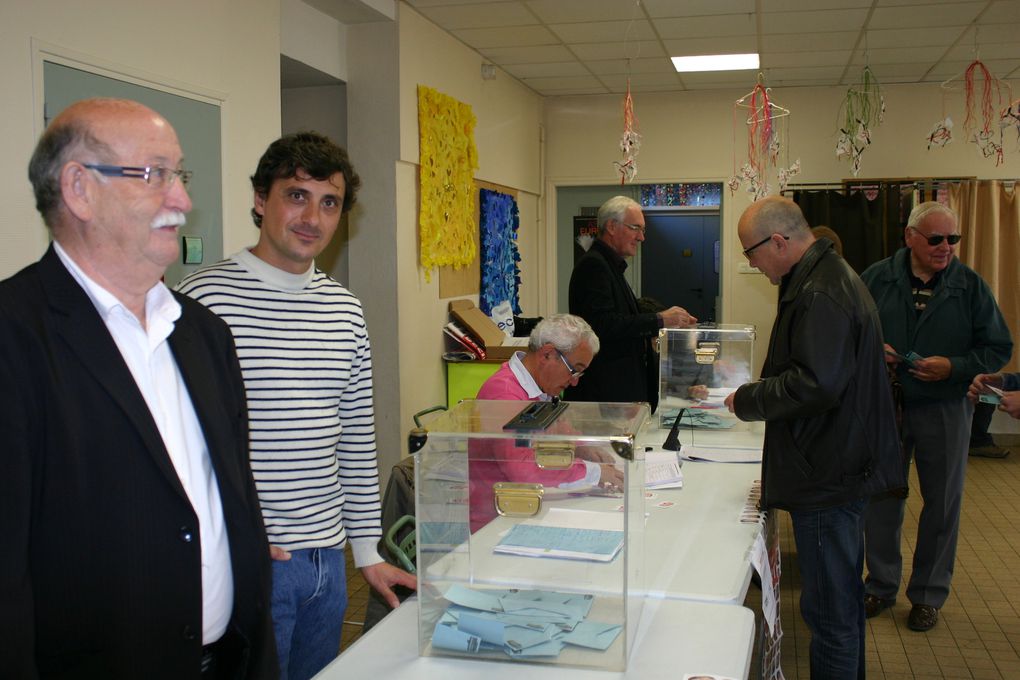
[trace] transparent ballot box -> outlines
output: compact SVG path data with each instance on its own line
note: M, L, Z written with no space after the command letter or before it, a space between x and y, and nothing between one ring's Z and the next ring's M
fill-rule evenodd
M622 671L626 666L642 607L644 508L644 449L635 445L636 435L648 419L648 404L464 400L428 424L427 432L412 433L411 447L415 454L415 484L420 654L428 656L453 656L521 663L525 662Z
M750 427L735 418L723 404L725 397L752 379L755 327L748 325L708 325L700 327L681 329L663 329L659 331L659 403L656 414L657 427L668 429L677 424L681 432L696 430L698 434L716 431L743 430Z

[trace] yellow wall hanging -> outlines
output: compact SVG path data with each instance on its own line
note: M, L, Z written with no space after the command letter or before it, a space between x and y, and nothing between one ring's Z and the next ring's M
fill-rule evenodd
M476 118L470 106L426 86L418 85L418 103L420 146L420 200L419 215L420 261L428 282L434 268L440 266L464 267L476 258L474 172L478 167L477 152L473 137Z

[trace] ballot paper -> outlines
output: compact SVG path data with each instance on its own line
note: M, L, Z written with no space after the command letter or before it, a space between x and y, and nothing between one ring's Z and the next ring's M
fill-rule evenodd
M611 562L622 548L624 540L621 518L618 514L556 508L551 508L542 519L521 522L510 529L493 549L493 553L532 557L539 557L604 562Z
M605 652L617 639L622 631L622 625L587 620L595 598L592 594L517 589L480 591L454 584L444 595L451 603L434 629L432 639L433 647L461 653L482 655L491 652L500 652L513 659L556 657L567 645Z
M646 449L645 458L646 489L659 489L682 488L683 484L682 462L679 458L677 452L658 449Z

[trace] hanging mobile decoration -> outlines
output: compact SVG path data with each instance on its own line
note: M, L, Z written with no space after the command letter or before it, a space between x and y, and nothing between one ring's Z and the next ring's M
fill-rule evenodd
M1003 162L1003 130L1005 126L1003 121L1010 107L997 116L1003 101L1010 99L1002 93L1009 88L992 74L980 59L975 59L963 73L965 116L963 127L964 137L967 142L975 144L984 158L994 158L997 166ZM943 120L937 121L928 136L928 148L942 148L951 141L953 124L951 118L945 114L945 101L948 92L954 89L949 85L961 75L942 82L943 98ZM976 91L976 82L981 79L981 92L978 98Z
M854 177L859 175L862 154L871 143L871 130L884 122L885 104L880 85L869 66L865 65L859 86L849 88L841 108L841 126L835 149L837 159L849 158L852 165L852 173Z
M636 157L639 153L641 142L641 136L637 129L637 121L634 110L630 87L630 81L628 77L627 90L623 104L624 116L624 129L620 141L620 148L623 153L623 161L614 161L614 165L621 176L621 185L633 181L637 173Z
M1001 81L992 75L985 65L979 59L975 59L964 72L965 104L966 115L964 122L964 133L968 141L976 144L985 158L995 157L996 167L1003 162L1002 137L1002 127L997 125L994 131L992 126L996 111L1001 107L1003 98ZM980 77L982 81L982 88L980 100L980 128L975 130L978 116L974 111L975 105L975 77Z
M746 183L748 193L752 194L754 201L772 194L772 186L766 181L770 168L776 168L784 140L788 137L785 119L782 125L777 125L777 121L787 118L791 112L772 101L769 87L765 87L760 73L758 82L752 91L735 102L733 126L734 144L734 174L727 183L732 193L736 192L742 184ZM737 171L736 156L737 116L742 109L747 109L749 114L745 122L748 133L747 143L748 159ZM800 163L799 159L785 168L777 168L779 191L783 191L790 179L800 173Z
M1018 144L1020 144L1020 99L1012 102L1010 105L1003 109L1000 115L1000 128L1004 131L1009 128L1014 128L1016 131Z

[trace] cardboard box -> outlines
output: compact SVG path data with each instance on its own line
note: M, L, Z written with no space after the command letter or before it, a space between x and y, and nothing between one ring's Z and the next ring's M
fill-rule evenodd
M527 338L515 338L507 336L501 329L470 300L454 300L449 303L449 311L454 320L469 334L484 347L487 359L504 361L509 359L515 351L527 349Z

